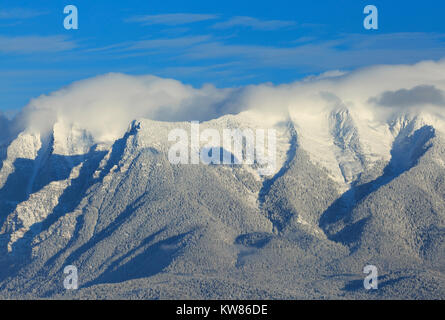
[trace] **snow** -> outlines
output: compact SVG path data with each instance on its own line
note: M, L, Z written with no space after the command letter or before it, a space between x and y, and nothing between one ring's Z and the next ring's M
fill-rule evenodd
M79 155L88 153L89 149L95 144L94 139L91 134L89 134L87 130L83 129L80 125L76 124L66 124L62 121L57 121L53 127L54 147L53 153L63 155Z
M60 197L73 179L77 178L83 165L82 163L73 169L68 179L61 181L53 181L41 190L30 195L27 200L18 204L15 210L10 217L15 222L13 225L13 229L10 235L10 239L7 245L8 252L12 252L14 244L23 237L25 233L29 231L32 226L44 220L53 212L54 208L58 205Z
M265 130L265 136L267 137L268 130L274 129L276 133L276 144L277 148L276 155L276 164L275 169L270 175L276 174L281 168L286 160L291 138L289 129L284 123L275 123L269 119L261 121L263 119L258 117L258 115L252 112L244 112L237 115L227 115L217 119L199 123L199 131L202 132L207 129L216 129L220 134L220 142L212 147L223 147L223 129L251 129L254 133L259 129ZM151 147L162 152L167 153L170 146L176 142L169 142L167 138L169 133L175 129L181 129L185 131L190 139L190 122L175 122L177 123L155 121L146 119L140 119L136 121L141 125L135 138L131 138L127 143L126 149L126 153L131 153L138 149L147 148ZM258 171L251 165L245 164L243 167L252 169ZM266 155L268 150L268 143L266 137ZM202 142L199 147L203 147L206 143ZM257 174L257 179L264 179Z
M40 134L36 133L22 132L18 136L9 146L7 149L7 156L0 171L0 188L2 188L6 182L10 174L14 172L14 164L17 159L27 159L34 160L37 156L38 152L41 147L41 143Z
M273 174L277 173L286 162L290 148L294 127L297 138L297 147L303 149L309 156L313 163L326 169L332 179L339 184L340 191L346 191L360 175L374 165L378 161L388 162L391 157L392 146L399 135L410 135L416 130L425 125L430 125L442 133L445 127L442 118L429 113L403 114L388 120L381 120L370 112L344 106L334 108L325 106L315 106L311 108L289 108L289 118L277 117L267 117L256 111L243 112L237 115L228 115L212 120L200 123L200 132L212 128L221 132L225 129L275 129L277 134L277 164ZM67 125L58 121L54 126L51 136L42 136L37 133L23 132L10 145L7 150L7 157L0 171L0 187L3 186L8 177L14 170L14 161L19 158L34 160L33 169L27 190L30 198L18 204L8 221L14 221L7 250L12 250L13 246L32 226L44 220L55 208L62 193L78 175L83 163L73 168L69 178L61 181L53 181L37 192L32 193L32 187L41 167L51 151L55 154L66 155L86 155L95 143L91 135L79 125ZM131 123L124 140L122 155L101 182L104 189L112 180L116 172L124 173L129 169L130 161L141 149L152 148L166 155L172 143L167 138L172 129L183 129L190 135L190 122L164 122L145 119L140 119ZM109 150L92 177L97 179L110 160L113 151L110 144L99 144L97 150ZM251 174L256 181L264 181L265 177L259 175L255 165L244 164L241 169ZM258 207L258 194L250 191L245 198L251 207ZM303 218L299 217L297 223L308 224ZM437 157L436 162L444 166L443 160ZM229 166L224 170L231 170Z

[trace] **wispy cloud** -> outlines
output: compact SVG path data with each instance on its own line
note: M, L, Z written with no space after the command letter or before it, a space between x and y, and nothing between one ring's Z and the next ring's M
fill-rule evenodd
M33 18L39 16L48 14L48 12L33 10L34 9L18 8L14 8L10 9L4 9L0 10L0 19L26 19Z
M174 38L160 39L154 39L137 41L131 44L126 50L131 50L152 49L159 49L180 48L189 47L201 43L205 42L211 39L211 37L207 35L203 35L199 36L190 36Z
M197 74L201 74L205 73L207 74L211 73L214 77L218 77L224 75L229 75L236 72L236 68L240 66L239 63L233 62L221 64L185 66L179 66L163 68L156 73L159 75L174 78L179 76L183 77L194 76Z
M242 45L231 44L218 41L211 41L194 46L182 54L186 58L195 60L214 59L227 59L234 58L256 66L271 67L298 67L308 70L316 71L342 68L345 69L372 64L410 63L424 59L439 59L445 56L445 44L442 40L445 35L433 35L425 33L395 33L397 34L369 35L346 34L331 40L315 41L298 45L286 46ZM423 44L420 48L419 43Z
M208 20L217 19L219 16L212 14L201 14L179 13L171 14L147 15L143 15L135 16L125 19L126 22L134 22L139 23L143 25L157 25L155 24L173 26L181 25Z
M188 65L197 63L205 70L209 70L206 66L236 62L240 64L236 71L240 73L252 72L257 75L259 69L277 68L292 68L295 72L310 73L319 73L327 70L348 69L375 64L389 64L412 63L426 59L440 59L445 57L445 44L442 40L445 35L424 33L395 33L374 35L362 34L345 34L328 40L324 39L307 39L303 41L290 42L286 45L277 46L259 45L242 45L232 42L230 38L220 38L209 35L197 35L172 38L157 38L145 40L123 42L100 48L89 49L89 52L106 52L109 59L129 59L138 56L150 55L159 63L175 61L179 64ZM198 69L188 68L181 71L195 70L199 73Z
M22 36L12 37L4 36L0 35L0 53L7 53L5 54L13 53L26 54L42 52L60 52L73 49L77 47L77 44L73 41L69 40L64 36Z
M275 20L261 20L256 18L245 16L236 16L226 21L214 24L212 28L221 29L226 29L239 26L248 27L259 30L273 30L280 29L286 27L294 26L297 24L293 21Z
M86 52L101 52L105 51L110 53L117 52L126 52L146 50L148 49L153 50L165 50L181 48L182 49L191 47L195 45L209 41L212 37L208 35L198 35L196 36L188 36L172 38L163 38L151 39L135 41L129 41L118 43L103 47L94 48L86 50Z

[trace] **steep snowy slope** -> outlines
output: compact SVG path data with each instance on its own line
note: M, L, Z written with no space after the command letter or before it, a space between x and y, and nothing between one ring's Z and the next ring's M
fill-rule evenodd
M395 266L402 267L422 262L433 265L443 272L444 260L445 219L444 188L445 168L441 159L444 159L444 134L443 127L428 116L407 116L396 119L391 124L391 130L396 137L391 149L391 160L386 166L381 176L349 191L331 205L322 218L321 224L331 239L341 242L351 247L353 256L365 261L373 260L389 269ZM352 201L353 205L346 205Z
M327 169L331 178L342 186L343 191L349 188L350 184L357 180L361 174L370 169L377 163L381 161L388 161L390 157L390 150L394 138L390 131L389 125L361 117L359 113L349 109L345 106L340 105L333 108L324 108L320 110L309 109L305 112L291 111L291 117L296 129L301 147L307 152L313 162L317 165Z
M441 125L428 115L404 116L387 123L366 122L345 107L317 114L318 118L310 119L310 115L290 113L290 118L270 126L277 131L277 168L271 176L259 176L255 165L172 165L168 159L169 142L167 138L171 130L181 128L190 133L190 123L171 123L140 119L133 122L124 136L111 144L97 144L87 131L57 123L46 136L23 132L10 144L1 172L2 227L1 232L2 291L7 296L50 296L64 293L61 276L66 265L78 266L83 294L92 298L99 286L122 282L132 291L131 279L145 279L146 287L137 286L143 297L186 297L189 286L213 286L218 293L202 292L191 297L336 297L360 294L345 289L358 278L364 263L378 264L389 283L407 268L426 283L442 282L444 225L444 144ZM201 123L201 131L210 128L264 128L266 124L258 121L257 114L248 112ZM442 285L424 291L423 297L435 297L445 289ZM352 275L328 282L320 280L341 273ZM414 292L399 292L396 285L388 295L401 294L408 296ZM151 289L160 281L165 283L154 293ZM368 142L382 140L382 145Z

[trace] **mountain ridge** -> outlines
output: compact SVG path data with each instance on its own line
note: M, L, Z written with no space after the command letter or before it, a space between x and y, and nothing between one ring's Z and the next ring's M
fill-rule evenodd
M131 293L138 278L141 283L137 290L142 297L195 297L186 288L204 284L220 294L197 290L197 297L259 297L316 298L321 296L342 297L415 297L416 286L409 290L405 286L413 277L424 284L419 297L443 297L445 183L443 126L431 115L400 115L392 122L374 123L344 107L316 115L319 120L290 111L289 118L274 123L261 121L257 112L245 112L200 123L200 128L260 128L277 130L277 167L273 175L266 177L258 176L253 165L172 165L168 160L168 133L175 128L191 129L188 122L173 123L142 119L132 121L125 135L111 143L98 142L79 125L66 127L57 122L48 135L23 131L9 144L0 172L1 231L0 237L1 253L0 295L6 297L14 291L23 296L57 297L77 295L64 291L61 280L64 266L72 264L79 268L82 281L78 295L94 296L106 288L114 291L116 283L128 288L115 296L137 297ZM371 296L358 290L356 285L365 264L377 264L389 288ZM386 149L374 141L385 135ZM384 213L383 204L392 211L388 218ZM152 285L161 278L164 285ZM318 133L314 121L320 121Z

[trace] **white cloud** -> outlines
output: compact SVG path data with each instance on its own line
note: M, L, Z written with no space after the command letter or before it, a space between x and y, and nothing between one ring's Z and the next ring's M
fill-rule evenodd
M438 90L445 90L445 60L437 62L427 61L412 65L384 65L367 68L341 75L308 81L302 81L277 86L266 84L235 89L218 89L210 85L197 89L174 80L148 76L131 76L120 74L109 74L77 82L52 94L42 96L31 101L22 114L27 121L27 127L36 129L49 128L54 121L79 125L91 132L97 141L112 141L121 136L132 120L140 118L168 121L209 120L230 113L236 113L246 110L255 110L261 114L261 119L283 119L295 110L311 113L316 113L327 108L337 107L339 102L371 119L381 117L393 112L401 112L400 103L394 103L394 106L379 107L370 101L373 97L377 97L389 91L400 92L400 90L414 88L418 86L433 86ZM410 106L409 110L429 110L443 116L443 107L425 106L421 102Z
M22 114L26 119L28 127L38 130L44 130L50 127L54 121L60 121L64 123L76 123L87 129L100 141L112 141L121 135L132 120L143 117L160 120L204 120L220 116L217 105L223 102L231 92L237 91L232 89L219 90L209 85L199 89L183 84L176 80L164 79L153 76L131 76L120 74L107 74L98 77L76 82L69 86L49 95L44 95L31 101Z

